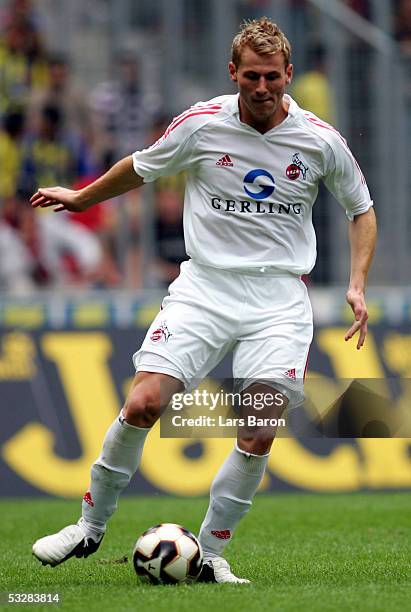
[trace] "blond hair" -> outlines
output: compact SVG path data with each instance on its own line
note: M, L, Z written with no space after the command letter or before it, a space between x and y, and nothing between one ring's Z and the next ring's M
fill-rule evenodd
M291 58L291 46L288 40L277 24L276 24L267 17L262 17L258 19L248 20L244 21L238 34L234 37L232 45L232 61L237 69L240 64L243 51L247 47L259 55L272 55L280 52L284 55L285 67L289 65Z

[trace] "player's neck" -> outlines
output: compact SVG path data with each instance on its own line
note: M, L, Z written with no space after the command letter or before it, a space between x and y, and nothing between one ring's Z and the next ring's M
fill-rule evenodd
M290 107L289 101L284 98L275 113L266 119L260 121L251 114L245 106L240 98L239 100L240 120L262 134L266 133L282 123L288 115L289 105Z

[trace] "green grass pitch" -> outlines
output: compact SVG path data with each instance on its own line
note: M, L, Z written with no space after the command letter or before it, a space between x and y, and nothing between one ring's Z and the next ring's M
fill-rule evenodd
M143 530L159 522L178 522L197 532L208 500L164 497L123 497L99 551L87 559L72 559L57 568L43 567L31 554L31 543L38 537L55 531L77 519L79 502L46 499L1 501L0 506L1 516L0 591L17 592L60 592L61 605L33 605L23 607L39 610L137 611L198 612L214 610L235 611L314 611L393 612L408 609L411 601L411 492L336 495L286 494L257 496L252 510L239 527L226 555L238 575L250 578L253 585L226 585L198 584L179 586L152 586L141 583L134 574L130 554L134 541ZM2 609L15 610L22 606L10 605ZM129 562L119 562L126 555Z

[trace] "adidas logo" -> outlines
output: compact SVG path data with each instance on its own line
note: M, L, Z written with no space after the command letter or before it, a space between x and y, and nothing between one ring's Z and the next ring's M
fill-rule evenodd
M233 163L229 155L227 154L222 157L216 162L216 166L233 167L234 164Z
M88 491L84 494L83 499L86 503L92 507L94 507L94 503L92 499L90 491Z
M285 372L285 376L293 380L296 380L296 373L295 368L291 369L290 369Z

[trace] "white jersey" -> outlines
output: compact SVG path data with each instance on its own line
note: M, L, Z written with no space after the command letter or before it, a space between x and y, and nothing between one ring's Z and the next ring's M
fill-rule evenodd
M318 192L318 185L321 179L344 208L349 219L368 210L372 204L366 183L359 167L342 136L331 126L301 108L288 95L289 109L287 119L263 135L240 120L238 95L225 95L204 103L200 102L174 119L162 137L149 148L133 154L134 170L147 182L185 170L187 178L184 206L184 229L187 254L196 262L219 268L242 271L282 271L300 275L312 271L316 257L316 240L312 220L312 208Z

